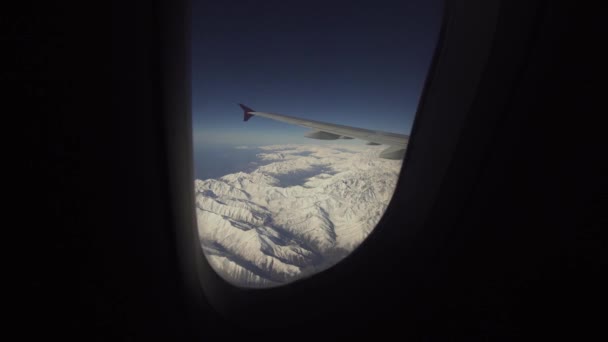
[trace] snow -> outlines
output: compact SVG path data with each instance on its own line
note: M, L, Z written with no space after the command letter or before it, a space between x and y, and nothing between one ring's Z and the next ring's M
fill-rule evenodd
M209 263L218 274L232 284L244 287L265 287L281 285L316 273L334 265L355 249L370 233L383 214L393 194L402 161L382 159L377 156L386 146L320 145L273 145L260 147L263 152L256 156L265 164L249 173L241 172L226 175L218 179L196 180L195 185L198 227L201 245Z

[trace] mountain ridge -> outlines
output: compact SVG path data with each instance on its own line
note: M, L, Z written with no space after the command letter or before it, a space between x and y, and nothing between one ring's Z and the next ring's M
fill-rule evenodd
M237 172L215 179L195 180L196 210L198 228L201 245L209 263L222 278L235 285L245 287L264 287L284 284L321 271L337 263L356 248L374 228L392 197L402 162L377 158L382 147L335 145L272 145L260 147L261 152L257 156L264 164L249 172Z

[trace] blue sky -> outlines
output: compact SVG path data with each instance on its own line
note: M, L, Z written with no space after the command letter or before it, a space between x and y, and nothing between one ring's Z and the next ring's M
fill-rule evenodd
M197 145L204 144L250 145L315 142L302 136L308 129L254 117L245 124L238 103L244 103L255 110L279 113L333 123L400 133L409 133L439 32L441 16L441 2L437 0L419 0L347 2L281 1L242 1L192 2L192 99L194 140Z

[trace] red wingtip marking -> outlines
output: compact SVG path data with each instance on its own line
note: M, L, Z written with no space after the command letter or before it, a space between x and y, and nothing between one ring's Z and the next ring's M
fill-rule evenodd
M242 104L239 104L239 106L243 109L244 113L244 120L242 121L247 121L252 117L255 115L249 113L251 112L255 112L254 110Z

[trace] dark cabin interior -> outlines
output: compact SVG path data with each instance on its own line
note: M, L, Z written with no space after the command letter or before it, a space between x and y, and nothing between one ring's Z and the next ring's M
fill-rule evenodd
M578 1L501 1L494 39L469 111L463 117L444 173L416 233L400 229L412 218L398 208L417 205L414 198L398 190L424 179L401 180L386 216L364 246L336 267L304 281L270 291L253 293L226 286L211 273L203 287L197 282L198 262L187 258L191 247L181 228L193 223L187 188L192 179L188 114L190 97L188 79L188 0L112 2L112 7L62 3L27 5L12 17L3 39L18 52L6 74L18 96L9 98L18 104L16 117L27 119L17 145L25 170L23 183L30 186L16 198L24 206L18 217L27 220L22 257L18 257L18 283L25 284L15 316L22 319L21 334L79 340L108 341L172 340L185 341L249 338L305 339L350 337L377 338L504 340L565 336L579 339L598 335L606 318L602 274L606 267L606 240L599 234L606 225L605 173L601 167L606 155L599 90L606 81L598 77L605 61L598 56L603 40L600 11ZM455 10L481 1L447 1L446 6ZM415 145L419 155L431 145ZM431 136L439 143L450 134L446 126L446 136ZM427 138L422 128L413 137ZM424 127L424 107L418 125Z

